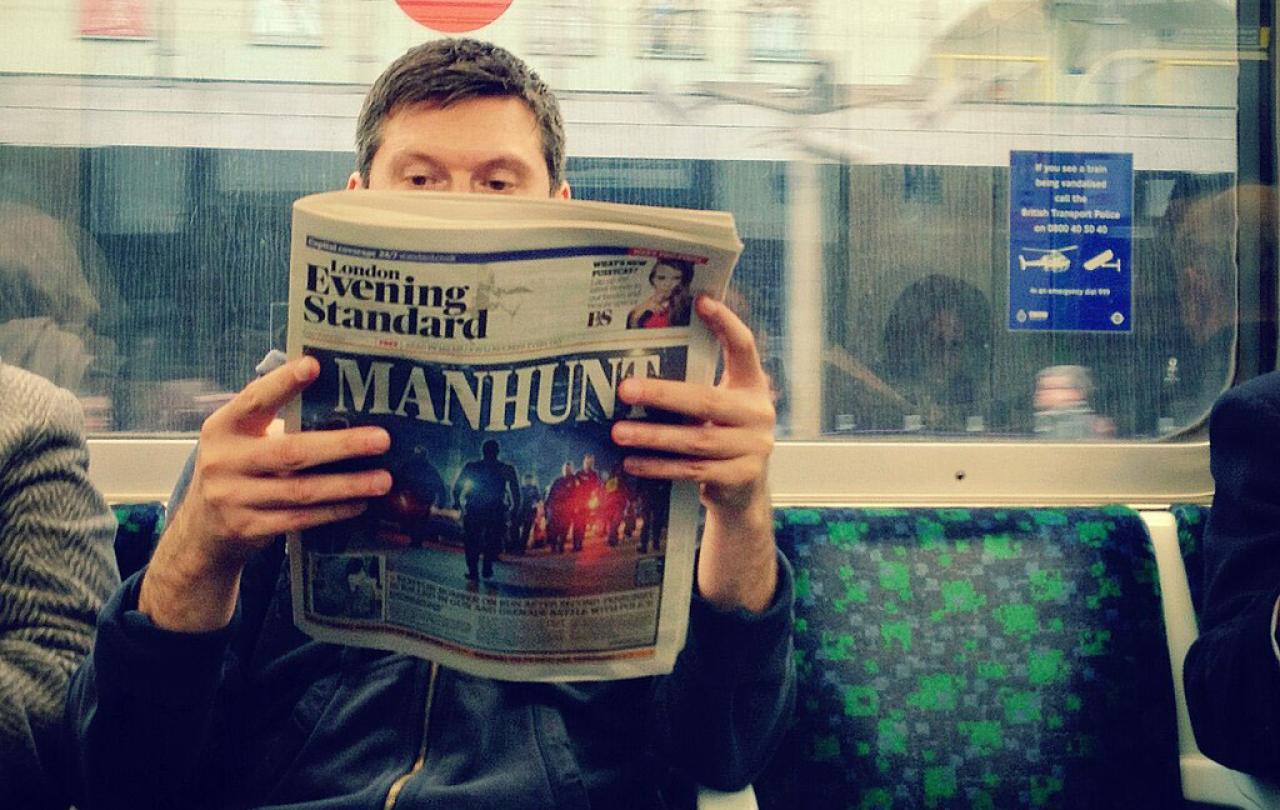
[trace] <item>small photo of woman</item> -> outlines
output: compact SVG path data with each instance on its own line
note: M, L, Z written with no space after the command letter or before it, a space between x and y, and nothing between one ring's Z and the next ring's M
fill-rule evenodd
M693 264L683 259L662 258L657 261L649 274L650 294L630 311L627 318L627 328L661 328L686 326L690 323L691 303L690 287L693 279Z

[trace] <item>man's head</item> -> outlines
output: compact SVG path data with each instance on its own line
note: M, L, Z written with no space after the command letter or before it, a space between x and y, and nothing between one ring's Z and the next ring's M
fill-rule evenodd
M501 47L470 39L441 39L418 45L393 62L374 83L365 100L357 125L357 169L347 187L396 188L569 196L564 177L565 155L563 123L556 99L544 82L523 62Z
M496 440L488 439L482 443L482 455L485 460L493 460L497 458L499 453L499 444Z
M1177 284L1177 299L1181 325L1197 344L1206 344L1217 334L1233 328L1237 322L1257 321L1261 316L1255 311L1240 310L1241 306L1251 306L1256 299L1245 295L1237 304L1237 252L1241 248L1236 233L1259 236L1259 250L1269 253L1273 248L1275 197L1272 187L1255 184L1233 185L1231 180L1215 178L1205 188L1177 189L1168 207L1174 230L1170 241ZM1269 257L1264 255L1261 259L1265 267Z

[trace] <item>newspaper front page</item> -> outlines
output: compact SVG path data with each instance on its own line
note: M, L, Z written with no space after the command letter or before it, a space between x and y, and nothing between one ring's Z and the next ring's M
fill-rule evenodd
M634 376L711 383L718 356L717 343L691 310L693 295L722 296L741 247L729 214L594 203L409 192L348 191L309 196L294 203L288 346L289 356L311 355L320 362L320 375L286 413L289 430L320 430L379 424L393 436L388 454L338 468L386 467L394 478L392 490L358 517L289 536L295 623L318 640L406 652L485 677L540 680L637 677L669 671L685 638L699 507L694 484L638 479L623 471L624 452L610 440L610 426L618 419L674 420L676 416L629 406L616 397L619 381Z

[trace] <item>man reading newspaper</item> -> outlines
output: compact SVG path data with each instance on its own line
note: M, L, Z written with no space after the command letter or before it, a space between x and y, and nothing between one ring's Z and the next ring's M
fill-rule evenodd
M613 808L682 806L690 802L694 783L730 790L747 784L762 766L785 726L793 695L790 576L774 545L766 473L775 419L769 389L750 331L725 305L702 297L693 308L722 344L724 372L716 387L653 379L627 379L617 391L623 401L683 414L682 425L619 421L611 437L626 453L625 472L638 478L697 481L706 513L687 643L670 675L619 681L561 684L502 682L469 676L411 656L314 642L293 626L281 533L353 517L394 484L386 469L339 473L311 468L386 452L390 438L376 426L283 435L268 429L278 411L317 376L316 360L301 357L259 377L204 423L191 474L175 491L172 518L147 569L125 583L102 612L95 652L76 676L68 707L78 759L82 808L306 807ZM555 98L530 69L501 48L470 40L442 40L414 48L390 66L371 88L358 122L358 165L348 188L444 190L567 198L562 124Z

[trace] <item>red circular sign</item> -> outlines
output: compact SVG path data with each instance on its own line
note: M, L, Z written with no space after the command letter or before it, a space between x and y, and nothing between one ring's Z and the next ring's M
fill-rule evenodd
M448 33L459 33L473 31L490 24L503 14L511 4L512 0L395 0L400 8L415 21L433 30Z

